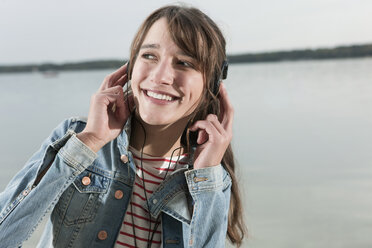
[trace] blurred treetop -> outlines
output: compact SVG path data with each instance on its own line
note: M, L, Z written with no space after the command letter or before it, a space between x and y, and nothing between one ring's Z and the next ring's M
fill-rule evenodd
M228 60L230 64L239 63L249 63L266 62L285 61L308 60L331 59L355 58L372 56L372 44L363 45L341 46L333 48L307 49L300 50L280 51L257 53L250 53L235 55L228 55ZM36 72L56 72L60 71L83 70L113 69L120 67L126 60L98 60L96 61L91 61L71 63L56 64L54 63L34 64L18 65L8 65L0 66L0 73Z

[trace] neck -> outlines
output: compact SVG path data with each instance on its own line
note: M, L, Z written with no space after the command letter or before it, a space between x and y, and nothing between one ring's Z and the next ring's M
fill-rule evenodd
M131 124L131 130L130 145L136 149L136 150L141 151L143 146L143 153L151 156L162 157L170 157L173 151L181 146L181 137L185 128L187 124L188 120L187 118L181 119L175 123L167 125L150 125L142 121L138 116L134 115L133 120ZM184 148L181 148L172 155L174 156L184 153ZM146 140L145 144L143 144L145 137L144 130L146 133Z

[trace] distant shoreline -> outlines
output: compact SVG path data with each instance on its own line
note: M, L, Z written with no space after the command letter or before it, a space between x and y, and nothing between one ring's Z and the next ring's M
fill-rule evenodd
M357 58L364 57L372 57L372 44L365 44L361 45L340 46L333 48L306 49L298 50L279 51L258 53L249 53L234 55L228 55L228 60L230 64L241 63L273 62L284 61L316 60L333 59ZM46 73L64 71L91 70L119 68L124 62L124 60L96 60L91 61L57 64L59 63L53 63L33 64L0 66L0 73L13 73L36 72Z

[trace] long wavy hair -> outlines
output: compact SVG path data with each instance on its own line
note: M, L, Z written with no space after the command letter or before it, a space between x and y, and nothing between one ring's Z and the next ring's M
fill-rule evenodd
M184 53L193 58L198 62L199 66L198 70L202 72L205 84L205 88L197 107L192 115L188 126L194 123L198 120L204 120L210 112L219 115L219 102L218 98L213 92L215 81L220 79L221 67L226 58L226 52L225 50L226 42L222 33L214 21L198 9L185 6L172 5L163 7L154 11L143 23L135 36L131 46L130 63L128 71L130 79L133 68L135 62L141 46L149 30L155 22L161 18L166 18L171 37L175 43ZM231 197L228 218L228 226L227 235L231 243L239 247L242 243L242 241L247 232L243 217L242 202L240 196L237 179L235 175L235 163L232 149L230 143L222 159L222 164L232 178ZM185 146L188 152L190 152L189 140L187 126L182 137L182 142Z

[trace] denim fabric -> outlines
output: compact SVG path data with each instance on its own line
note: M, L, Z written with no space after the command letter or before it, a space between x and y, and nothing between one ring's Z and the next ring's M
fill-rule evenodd
M132 193L135 171L132 154L128 151L130 127L129 119L120 135L95 154L76 137L76 133L82 132L87 120L79 118L70 118L59 125L45 141L40 148L10 182L4 191L0 195L0 247L19 247L32 233L45 214L51 211L51 215L39 244L41 248L52 247L113 247L120 229ZM176 171L164 181L149 199L150 213L155 217L161 215L162 225L162 247L224 247L227 227L227 219L230 197L231 179L222 166L218 165L209 168L193 170L181 169ZM48 170L36 186L35 180L44 169ZM121 199L115 199L115 193L119 189L125 194ZM128 162L124 163L121 159L122 154L128 156ZM89 176L89 184L83 181ZM100 235L104 231L105 235Z

